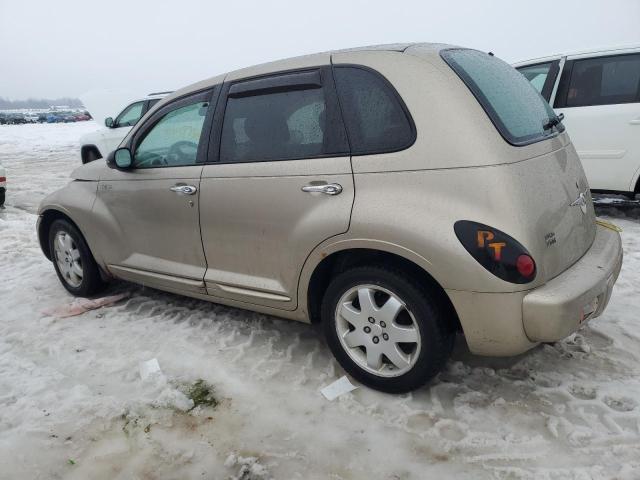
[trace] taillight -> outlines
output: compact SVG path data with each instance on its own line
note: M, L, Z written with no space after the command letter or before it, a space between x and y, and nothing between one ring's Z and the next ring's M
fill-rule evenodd
M6 182L6 177L2 176L0 176L0 183L5 182Z
M455 223L454 230L458 239L475 260L491 273L508 282L522 284L531 282L536 276L536 263L526 249L517 241L500 230L477 222L462 220Z

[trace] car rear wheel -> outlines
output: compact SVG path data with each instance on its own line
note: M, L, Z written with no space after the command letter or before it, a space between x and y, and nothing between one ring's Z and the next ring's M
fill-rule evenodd
M436 298L432 297L428 290L399 271L381 267L358 267L339 274L331 282L323 299L322 314L324 332L328 343L337 360L346 371L359 381L372 388L391 393L398 393L413 390L425 384L442 369L452 349L455 333L448 323Z
M76 296L85 297L93 295L103 289L105 285L100 275L99 269L83 237L76 227L66 220L59 219L53 222L49 231L49 246L53 263L59 279L67 291Z

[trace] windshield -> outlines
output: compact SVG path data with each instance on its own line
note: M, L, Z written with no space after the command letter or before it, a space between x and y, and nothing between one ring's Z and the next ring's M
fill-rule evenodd
M560 123L550 126L549 121L557 117L549 105L525 77L508 64L493 56L476 50L460 49L449 49L441 52L442 57L464 82L480 103L498 130L508 143L518 146L525 145L546 139L565 129Z

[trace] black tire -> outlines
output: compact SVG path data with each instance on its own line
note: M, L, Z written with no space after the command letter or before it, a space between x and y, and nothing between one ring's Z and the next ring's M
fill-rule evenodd
M0 188L0 207L4 206L5 200L5 195L6 189L4 188Z
M360 382L371 388L389 393L402 393L417 389L425 384L441 371L449 357L455 340L455 329L451 327L452 323L446 317L439 301L426 287L417 282L401 271L381 266L366 266L351 269L341 273L332 280L324 296L321 308L321 315L325 337L336 359L347 372ZM380 376L366 370L355 362L346 351L338 337L335 312L339 301L344 294L358 285L375 285L392 292L401 299L412 314L418 327L421 345L417 359L411 368L404 374L393 377Z
M104 289L106 285L100 274L99 268L84 238L77 228L67 220L59 219L53 222L50 227L48 236L49 246L52 261L59 279L65 289L75 296L82 297L88 297L93 295ZM67 233L72 239L80 254L80 258L83 273L81 282L77 287L70 284L61 271L57 261L56 251L54 245L56 234L61 231Z

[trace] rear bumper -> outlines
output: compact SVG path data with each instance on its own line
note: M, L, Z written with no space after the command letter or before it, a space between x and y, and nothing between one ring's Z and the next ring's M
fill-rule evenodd
M619 233L598 225L593 244L583 257L568 269L542 286L528 291L508 293L483 293L446 290L460 319L469 348L473 353L490 356L508 356L520 354L540 343L560 340L578 329L587 321L600 315L606 307L622 264L622 247Z
M621 268L623 255L620 236L617 232L598 225L595 239L589 251L573 266L543 286L529 292L523 299L523 324L527 337L534 342L547 342L559 340L574 332L585 322L600 315L608 304L614 284L618 277Z

